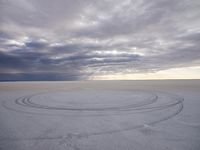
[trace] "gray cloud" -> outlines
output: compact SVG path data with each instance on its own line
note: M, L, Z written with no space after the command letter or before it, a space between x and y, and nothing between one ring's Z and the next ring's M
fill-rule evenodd
M123 1L117 0L105 0L101 1L85 0L60 0L56 1L42 0L0 0L0 76L2 80L45 80L63 80L73 80L86 79L92 76L119 73L138 73L154 72L179 67L200 66L200 46L199 42L200 38L200 2L197 0L176 0L172 1L166 0L157 0L153 1L143 0L135 0L137 1L127 0Z

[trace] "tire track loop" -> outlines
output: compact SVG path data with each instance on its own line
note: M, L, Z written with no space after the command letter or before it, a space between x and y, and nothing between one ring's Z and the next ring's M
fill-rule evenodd
M130 112L129 115L130 114L139 113L137 112L131 112L132 111L141 111L141 113L160 110L163 110L177 106L178 107L175 112L169 115L160 118L156 120L154 120L141 124L133 126L128 128L116 129L105 131L80 133L74 134L76 133L70 133L66 136L54 136L50 137L50 136L30 138L6 138L0 139L0 141L25 141L34 140L38 141L45 140L59 140L61 145L63 142L61 141L64 141L65 145L74 149L78 150L78 147L76 143L77 139L86 138L93 136L123 132L132 130L145 127L145 126L149 126L154 125L167 120L177 115L182 111L183 107L183 101L184 99L177 96L163 92L172 100L167 103L157 106L148 106L155 103L159 98L157 94L156 95L155 93L153 98L149 98L149 101L138 104L127 105L122 107L111 107L94 109L82 108L83 109L77 108L56 107L51 107L43 105L32 103L31 98L37 95L41 94L42 93L21 97L15 100L15 104L25 107L29 107L39 109L55 110L74 111L80 111L93 112L91 111L99 112L103 111L104 112L108 111L119 112L116 114L121 115L121 112ZM11 109L7 106L5 102L1 104L7 109ZM14 111L17 111L13 109L12 109ZM26 110L25 113L27 113Z

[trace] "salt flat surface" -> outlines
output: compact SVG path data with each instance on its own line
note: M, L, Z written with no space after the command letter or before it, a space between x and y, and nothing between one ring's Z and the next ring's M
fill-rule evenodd
M200 80L170 80L168 81L87 81L65 82L20 82L0 83L0 150L148 150L200 150Z

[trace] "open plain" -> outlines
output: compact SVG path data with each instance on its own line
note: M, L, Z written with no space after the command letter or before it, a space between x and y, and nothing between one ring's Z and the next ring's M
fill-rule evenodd
M200 150L200 80L165 80L155 81L81 81L59 82L4 82L0 83L0 150L148 150Z

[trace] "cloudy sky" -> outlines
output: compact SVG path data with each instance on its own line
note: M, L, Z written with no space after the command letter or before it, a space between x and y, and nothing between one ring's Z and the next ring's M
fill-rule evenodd
M0 80L74 80L97 79L148 79L181 78L199 78L200 70L200 0L97 0L0 0Z

